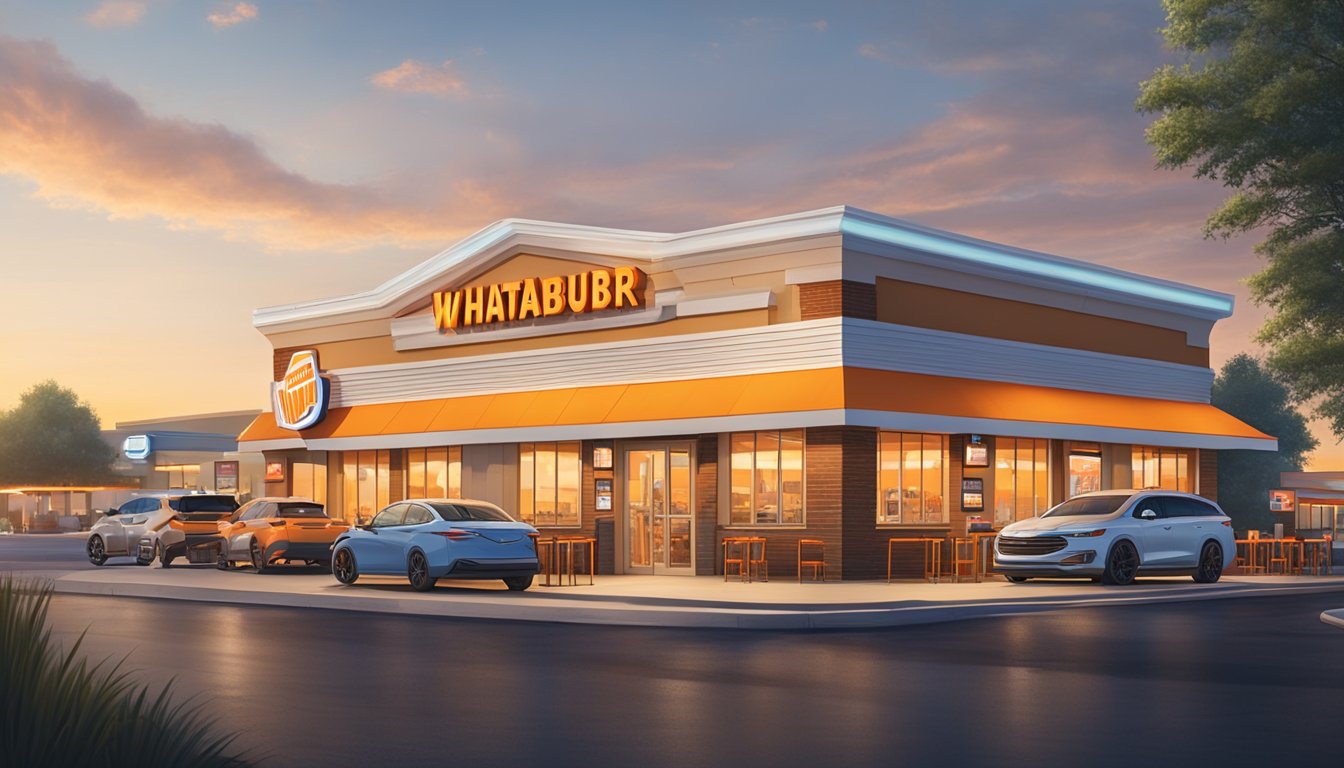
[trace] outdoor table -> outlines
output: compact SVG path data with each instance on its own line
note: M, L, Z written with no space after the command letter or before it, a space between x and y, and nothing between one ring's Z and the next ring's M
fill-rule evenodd
M752 572L752 564L756 562L765 563L765 550L766 538L757 536L736 536L723 538L723 568L725 582L728 576L727 563L732 562L738 562L740 580L748 582L753 581ZM739 547L739 559L729 558L731 545ZM752 558L752 550L759 543L761 550L760 559Z
M546 552L543 565L543 586L565 586L566 576L570 586L578 585L577 576L574 569L574 549L586 547L588 552L588 567L589 583L593 585L593 576L595 561L595 538L581 535L566 535L537 539L537 549L539 558ZM554 584L551 576L555 577Z
M924 557L923 571L925 579L934 583L938 581L941 568L941 547L942 539L934 537L891 537L888 541L888 559L887 582L892 583L892 564L895 545L905 543L923 543Z
M1310 545L1312 553L1312 572L1317 575L1323 573L1332 575L1332 541L1328 538L1301 539L1302 546ZM1305 563L1305 551L1304 553L1304 565Z

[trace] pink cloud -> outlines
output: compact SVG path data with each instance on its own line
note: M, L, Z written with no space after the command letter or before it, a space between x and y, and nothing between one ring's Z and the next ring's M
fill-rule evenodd
M99 27L113 27L134 25L142 19L147 9L146 3L126 0L107 0L82 18L86 23Z
M465 81L457 72L452 60L446 61L438 67L407 59L396 67L379 72L370 78L371 82L380 88L394 91L427 94L440 97L463 98L470 94Z
M173 226L213 229L234 238L255 240L276 249L351 248L374 243L439 243L466 230L442 221L426 206L394 204L381 191L365 185L344 185L319 182L280 167L254 140L219 125L151 115L132 97L107 82L82 78L50 43L21 41L0 36L0 147L0 172L28 179L36 186L35 195L55 205L96 209L116 218L159 217ZM445 205L452 203L453 190L447 191Z
M238 2L225 10L212 13L207 16L207 21L217 28L224 28L233 26L256 18L259 12L257 6L249 2Z

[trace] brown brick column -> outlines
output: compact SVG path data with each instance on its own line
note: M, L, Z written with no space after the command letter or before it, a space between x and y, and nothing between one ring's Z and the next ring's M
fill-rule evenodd
M1217 489L1217 478L1218 472L1217 451L1208 449L1198 449L1198 478L1199 486L1197 490L1198 494L1216 503L1218 498Z

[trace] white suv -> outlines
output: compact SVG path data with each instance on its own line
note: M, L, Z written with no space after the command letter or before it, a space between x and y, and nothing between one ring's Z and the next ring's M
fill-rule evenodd
M1084 494L1064 502L1037 517L1007 525L995 541L995 570L1017 584L1033 577L1084 577L1110 584L1130 584L1136 576L1165 575L1190 575L1199 583L1215 583L1235 555L1235 538L1230 519L1215 503L1195 495L1170 491L1142 490L1116 490Z

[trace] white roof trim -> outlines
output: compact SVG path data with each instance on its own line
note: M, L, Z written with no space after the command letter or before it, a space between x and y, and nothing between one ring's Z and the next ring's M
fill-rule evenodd
M652 264L679 256L830 235L843 236L847 248L866 242L898 251L934 256L938 264L953 270L992 275L1007 280L1045 286L1064 292L1104 297L1124 303L1160 307L1179 314L1217 320L1231 315L1234 298L1230 295L1089 263L989 242L926 227L845 206L840 206L680 233L646 232L517 219L503 219L468 237L417 266L368 291L345 296L258 309L252 314L255 328L273 333L371 319L387 319L425 299L431 291L521 247L551 249ZM900 253L887 253L889 258L901 258Z

